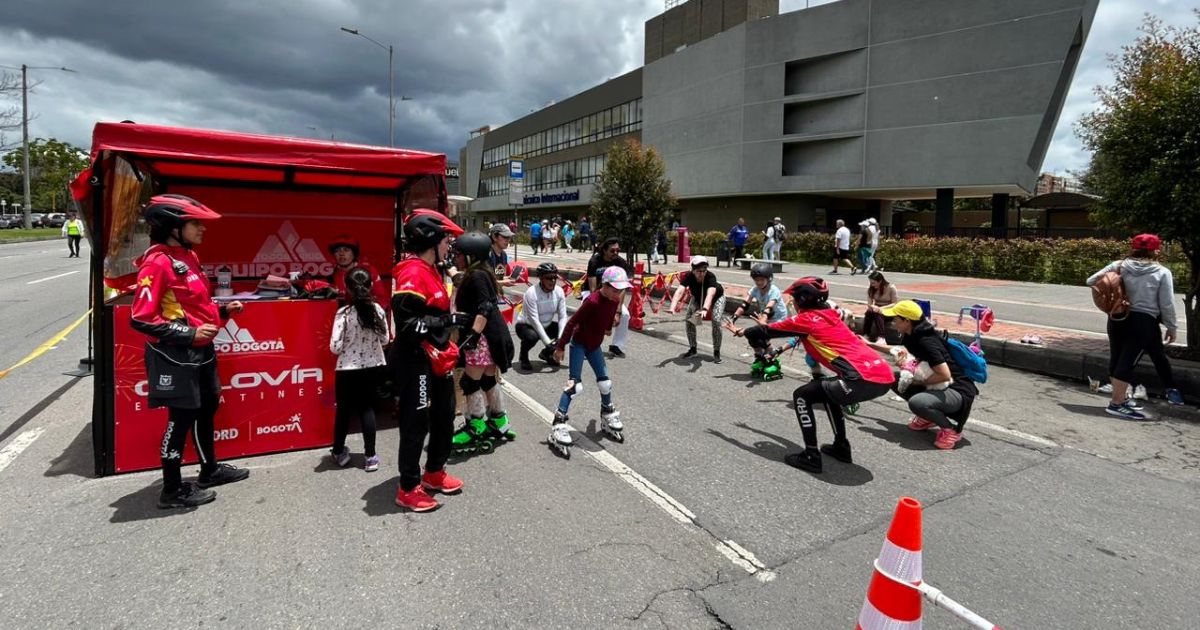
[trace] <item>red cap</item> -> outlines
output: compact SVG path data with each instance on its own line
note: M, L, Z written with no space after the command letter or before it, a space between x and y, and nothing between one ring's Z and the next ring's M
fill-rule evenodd
M1137 250L1157 250L1161 249L1161 240L1156 234L1139 234L1132 239L1131 248Z

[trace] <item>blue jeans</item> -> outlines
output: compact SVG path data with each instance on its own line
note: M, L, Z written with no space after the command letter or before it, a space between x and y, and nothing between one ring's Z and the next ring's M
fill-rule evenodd
M586 350L582 345L571 343L569 349L569 371L570 387L581 381L583 364L585 360L591 367L596 377L597 382L609 380L602 345L590 351ZM558 410L565 415L569 410L571 398L565 390L560 398ZM603 405L608 406L612 405L612 397L610 393L601 395L601 401Z

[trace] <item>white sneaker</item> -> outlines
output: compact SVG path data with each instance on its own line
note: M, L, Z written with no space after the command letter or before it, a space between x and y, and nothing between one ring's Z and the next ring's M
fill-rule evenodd
M552 426L550 437L555 443L567 445L573 444L573 439L567 424L565 423L560 423Z
M1111 394L1113 392L1111 383L1106 383L1099 386L1096 391L1102 394Z
M1132 390L1131 398L1142 400L1147 400L1147 393L1146 388L1142 385L1136 385Z

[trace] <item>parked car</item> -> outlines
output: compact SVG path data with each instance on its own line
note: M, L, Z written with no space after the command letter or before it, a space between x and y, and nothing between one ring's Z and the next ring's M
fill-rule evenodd
M13 220L9 218L9 215L0 215L0 229L9 229L20 226L18 224L14 224Z
M31 213L31 226L35 228L45 227L44 220L46 213Z
M7 214L2 217L9 222L6 227L12 229L22 228L24 224L23 215L15 214Z
M43 227L57 228L61 228L64 224L66 220L66 215L62 213L51 213L46 215L42 220Z

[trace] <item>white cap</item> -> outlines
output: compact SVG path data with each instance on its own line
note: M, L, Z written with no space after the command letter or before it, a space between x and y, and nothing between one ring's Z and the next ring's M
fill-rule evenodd
M700 266L708 266L709 264L707 258L701 255L691 257L690 265L694 269Z

